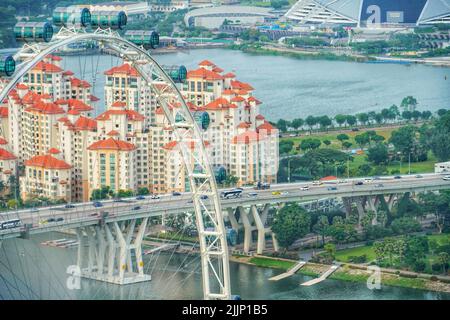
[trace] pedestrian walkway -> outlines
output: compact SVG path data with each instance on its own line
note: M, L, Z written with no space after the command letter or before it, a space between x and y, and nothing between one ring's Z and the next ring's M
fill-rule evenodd
M300 284L303 286L311 286L321 282L328 278L332 273L336 271L339 267L338 265L334 265L330 267L330 269L325 272L319 277L303 283Z
M299 261L295 266L283 273L273 277L269 278L270 281L278 281L282 279L286 278L293 275L294 274L304 266L307 263L303 261Z

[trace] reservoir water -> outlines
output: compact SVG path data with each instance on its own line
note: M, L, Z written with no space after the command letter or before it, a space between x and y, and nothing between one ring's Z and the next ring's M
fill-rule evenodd
M79 290L69 290L66 284L69 276L66 272L68 266L73 265L76 260L77 250L47 247L39 244L44 240L66 238L66 235L54 233L35 237L31 240L14 239L4 241L0 250L0 299L192 299L202 299L200 264L199 256L163 253L145 258L145 272L152 275L152 280L144 283L121 286L83 279ZM364 283L345 282L330 279L309 288L298 285L312 278L307 276L296 275L277 282L268 281L269 278L283 271L257 267L235 263L231 263L230 267L232 292L247 300L256 299L373 299L450 299L450 294L403 288L384 286L379 290L369 290Z
M289 119L311 115L334 115L339 113L350 114L371 111L378 111L393 104L399 106L404 96L412 95L419 101L418 109L435 111L441 108L450 108L450 68L428 66L417 64L410 65L387 63L364 63L318 60L300 60L279 56L258 56L227 49L201 49L154 56L159 63L168 65L183 64L189 69L196 68L198 63L205 59L210 60L226 71L233 71L241 81L249 82L255 89L254 93L263 103L261 111L267 119L275 121L280 118ZM103 99L104 71L112 66L120 63L119 58L107 56L83 56L81 57L64 57L63 66L83 76L87 81L92 81L92 75L96 76L95 94Z

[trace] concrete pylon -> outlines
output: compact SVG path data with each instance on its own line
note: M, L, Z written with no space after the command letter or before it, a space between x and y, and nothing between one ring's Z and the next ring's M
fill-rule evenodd
M76 229L79 244L78 251L78 258L77 263L81 272L81 277L122 285L125 284L147 281L151 280L151 276L144 274L144 265L142 257L142 243L149 218L145 218L136 229L137 220L135 219L129 221L127 225L114 222L95 226L81 227ZM86 246L88 250L86 262ZM134 249L134 256L131 254Z

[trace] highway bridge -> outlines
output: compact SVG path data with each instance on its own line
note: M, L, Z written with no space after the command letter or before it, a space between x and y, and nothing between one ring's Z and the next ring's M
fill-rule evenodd
M73 204L72 209L62 205L4 212L0 214L0 222L19 218L22 226L12 229L0 230L0 242L5 239L19 237L26 238L33 234L69 229L76 230L80 244L79 250L86 246L95 253L89 253L89 263L83 276L120 284L148 280L142 271L141 244L149 217L177 214L194 211L191 193L184 193L179 195L161 195L159 199L151 199L150 195L139 199L135 197L118 200L104 200L101 207L94 207L93 202ZM408 192L412 193L450 189L450 181L444 179L442 174L423 174L423 175L389 176L385 177L349 179L319 183L306 182L272 185L270 189L262 190L255 190L251 187L244 187L241 198L221 199L221 205L225 218L235 230L244 232L244 251L248 252L251 248L253 230L258 232L257 252L261 254L265 247L266 235L272 235L275 250L277 250L276 240L270 229L266 224L269 208L279 209L287 202L303 202L328 198L341 198L349 213L355 206L361 219L369 210L376 213L383 197L390 210L398 197ZM112 261L107 273L97 272L94 261L96 256L104 256L104 252L108 246L123 248L121 256L132 249L137 251L136 257L138 268L141 272L127 278L126 273L122 272L119 276L112 276L116 273ZM130 258L126 258L120 265L131 264ZM83 265L82 257L83 253L79 252L79 266ZM102 258L96 265L105 264Z

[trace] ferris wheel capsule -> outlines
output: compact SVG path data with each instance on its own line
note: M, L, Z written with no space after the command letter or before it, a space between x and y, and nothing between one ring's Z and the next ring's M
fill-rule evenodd
M48 22L18 22L14 27L14 31L15 37L17 41L34 42L50 42L53 36L53 29L52 25Z
M164 66L163 64L162 68L171 78L175 83L184 83L187 77L187 70L185 66L184 65L176 66Z
M54 9L52 17L53 24L57 26L79 26L86 27L91 21L91 14L89 8L82 8L74 6L70 6L68 7L58 7Z
M130 31L126 31L124 35L125 39L137 45L142 46L147 49L155 49L159 44L159 35L156 31L136 30L128 30Z
M115 29L120 29L127 24L127 14L123 11L91 11L91 26L94 28L100 28L104 29L108 28Z
M8 55L6 56L0 56L0 75L5 76L10 76L14 74L16 64L14 59L12 56Z

